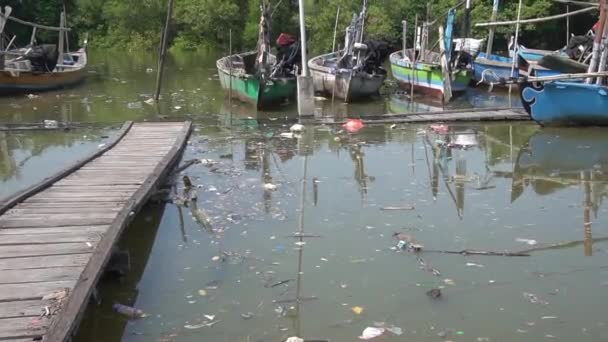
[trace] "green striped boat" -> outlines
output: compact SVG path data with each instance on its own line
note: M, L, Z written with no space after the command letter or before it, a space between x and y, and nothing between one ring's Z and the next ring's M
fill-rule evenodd
M406 58L403 58L403 52L399 51L392 54L390 58L392 74L401 87L409 89L413 85L415 91L416 91L442 99L444 98L444 84L441 66L439 63L440 54L426 50L426 55L422 60L426 61L413 63L410 58L413 53L413 49L406 49ZM470 80L470 76L468 70L459 70L452 74L451 87L453 93L465 92Z
M224 90L232 94L232 97L241 101L255 104L260 109L277 105L288 99L294 98L297 87L296 75L291 75L287 77L269 77L266 79L254 71L255 59L257 54L256 50L244 53L220 58L216 63L221 85ZM274 55L269 55L269 63L273 64L276 59Z

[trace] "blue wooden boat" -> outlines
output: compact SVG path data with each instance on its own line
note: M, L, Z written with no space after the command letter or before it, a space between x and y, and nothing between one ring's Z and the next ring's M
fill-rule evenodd
M493 83L497 82L501 79L509 79L512 75L511 70L513 61L511 57L506 57L492 54L488 57L485 53L479 53L479 54L473 63L473 78L475 82L479 82L483 80L483 83ZM513 75L515 77L519 77L518 69L516 67Z
M608 125L608 87L600 85L577 82L554 81L550 82L526 83L520 86L522 103L531 118L542 125Z

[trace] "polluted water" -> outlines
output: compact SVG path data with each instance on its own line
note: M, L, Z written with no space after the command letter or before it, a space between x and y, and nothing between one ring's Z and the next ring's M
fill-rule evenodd
M364 336L372 341L603 341L608 335L608 319L605 313L608 241L607 217L608 167L605 156L608 138L603 130L542 128L532 123L385 124L369 124L365 116L442 109L442 105L426 101L410 102L407 96L391 94L353 105L317 100L318 120L298 123L295 103L287 103L274 110L260 111L235 101L226 101L214 75L217 56L200 53L175 54L169 61L165 91L158 105L147 105L155 75L145 70L157 67L153 56L132 56L91 52L91 69L96 75L80 87L60 92L1 99L4 124L57 120L59 129L0 133L0 194L14 193L107 143L124 121L194 120L195 127L178 168L193 160L197 160L168 178L168 183L126 228L118 247L129 251L132 267L119 279L103 279L98 288L101 304L88 306L73 342L101 342L288 341L355 341ZM488 108L509 105L507 97L487 94L487 89L472 89L449 105L461 109L486 99ZM112 309L117 302L143 311L149 316L134 320ZM98 124L68 131L61 130L64 121ZM183 176L188 176L192 186L184 185Z

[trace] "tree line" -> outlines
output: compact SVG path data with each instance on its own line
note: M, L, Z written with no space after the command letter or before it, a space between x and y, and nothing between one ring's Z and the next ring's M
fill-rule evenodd
M72 29L71 42L77 41L85 32L89 34L91 46L102 48L116 48L134 50L154 49L158 45L166 11L166 0L7 0L3 4L13 7L13 15L21 19L48 25L58 26L61 9L66 8L68 24ZM178 49L216 49L227 52L230 30L232 30L234 50L252 49L256 43L258 31L260 0L176 0L171 28L171 47ZM366 38L386 40L400 47L402 27L401 22L406 19L409 24L410 42L416 15L420 22L426 18L428 1L431 19L442 18L449 8L458 4L459 0L369 0L369 14L366 29ZM306 0L307 19L306 24L309 37L309 48L313 53L331 50L337 9L341 8L338 23L338 43L342 42L344 31L354 13L359 11L362 0ZM524 25L521 29L521 42L532 48L555 49L562 47L566 39L566 20L562 19L535 25ZM272 32L275 37L282 32L298 35L298 0L271 0L277 6L272 19ZM523 0L522 18L542 17L566 12L566 5L552 0ZM493 0L473 0L472 22L487 22L490 18ZM570 28L574 34L583 34L588 31L596 20L597 12L572 18ZM518 0L501 0L498 20L516 19ZM506 50L506 43L514 31L515 27L499 27L497 31L496 50ZM29 41L31 30L8 23L5 31L16 34L20 42ZM37 35L40 42L56 40L56 32L42 32ZM472 28L473 37L482 38L487 35L487 29ZM463 10L458 10L456 29L460 27Z

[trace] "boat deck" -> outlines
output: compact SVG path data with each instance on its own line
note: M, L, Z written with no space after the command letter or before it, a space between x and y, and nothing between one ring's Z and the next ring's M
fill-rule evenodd
M114 140L97 152L26 190L0 202L0 341L22 342L39 340L56 342L69 340L111 255L113 247L124 230L180 157L192 128L191 122L167 123L129 123L125 124Z

